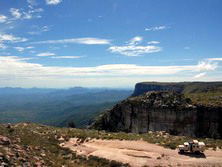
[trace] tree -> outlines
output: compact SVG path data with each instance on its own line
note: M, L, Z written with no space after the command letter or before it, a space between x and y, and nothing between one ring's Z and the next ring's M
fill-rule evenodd
M76 126L74 122L72 121L71 120L68 124L68 127L71 128L75 128Z

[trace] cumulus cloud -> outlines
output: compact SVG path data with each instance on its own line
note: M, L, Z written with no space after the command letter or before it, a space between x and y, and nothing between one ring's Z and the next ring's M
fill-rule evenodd
M106 39L94 38L73 38L71 39L52 40L42 41L36 42L32 42L32 44L60 44L69 43L80 44L95 45L105 45L110 44L110 40Z
M62 0L46 0L46 4L49 5L56 5L62 2Z
M12 16L16 19L20 19L22 15L22 14L19 9L14 8L10 8L9 12L10 12Z
M147 28L146 27L145 31L152 31L165 30L169 28L166 26L153 26L155 27Z
M0 15L0 23L3 23L7 21L7 16L3 15Z
M56 53L47 52L43 52L45 53L40 53L35 56L38 56L43 57L50 56L54 56L55 54Z
M139 36L137 36L133 38L129 41L129 45L136 45L140 44L143 40L143 38Z
M28 40L28 39L21 37L17 37L11 34L8 34L0 33L0 43L1 41L4 42L2 41L15 42L24 42Z
M118 53L126 56L138 56L149 53L160 52L162 49L160 47L156 46L113 46L109 48L110 51L114 53Z
M202 71L209 71L214 70L218 67L218 63L215 63L206 61L202 61L200 62L199 62L197 66L197 70Z
M200 73L194 76L193 78L201 78L205 76L206 76L207 73L205 72L201 73Z
M22 9L10 8L9 12L10 12L13 18L13 19L10 20L16 20L21 19L19 20L30 19L37 18L41 18L41 16L42 15L38 14L44 11L42 8L35 8L35 10L32 6L31 9L27 11L25 11Z
M139 36L137 36L135 37L130 40L129 39L128 45L120 46L112 46L108 48L110 49L107 49L114 53L118 53L123 55L126 56L138 56L150 53L159 52L163 49L162 48L157 46L151 46L153 45L147 46L141 46L143 45L138 46L138 44L140 44L143 40L143 38Z

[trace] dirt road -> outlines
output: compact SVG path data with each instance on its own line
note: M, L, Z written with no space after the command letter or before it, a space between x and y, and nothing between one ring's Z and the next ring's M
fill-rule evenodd
M73 138L66 142L61 144L61 146L69 148L72 150L77 152L77 154L87 156L92 155L116 161L130 164L133 167L156 166L218 166L222 166L222 150L214 151L210 151L208 150L203 153L198 155L194 154L178 154L178 151L176 150L167 149L157 145L148 143L144 141L130 141L108 140L98 140L94 139L87 142L81 143L77 142L77 138Z

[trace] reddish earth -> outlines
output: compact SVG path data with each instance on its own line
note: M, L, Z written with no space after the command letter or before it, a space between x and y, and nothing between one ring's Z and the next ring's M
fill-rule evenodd
M108 140L98 140L94 139L87 142L82 143L78 142L76 138L73 138L68 141L60 145L66 147L72 150L77 152L77 154L87 156L91 155L96 156L107 159L129 164L133 167L156 166L218 166L222 166L222 150L213 151L211 150L207 150L202 154L178 154L178 150L173 150L169 149L153 144L148 143L144 141L130 141Z

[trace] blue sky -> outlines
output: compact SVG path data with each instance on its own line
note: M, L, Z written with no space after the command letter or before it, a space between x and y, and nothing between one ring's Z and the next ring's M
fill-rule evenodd
M222 25L221 21L222 15L222 0L188 0L184 1L170 0L78 0L0 0L0 87L10 86L15 87L51 87L60 88L76 86L95 87L133 87L137 82L146 81L166 81L170 82L185 81L221 81L222 75L222 70L221 66L222 58Z

